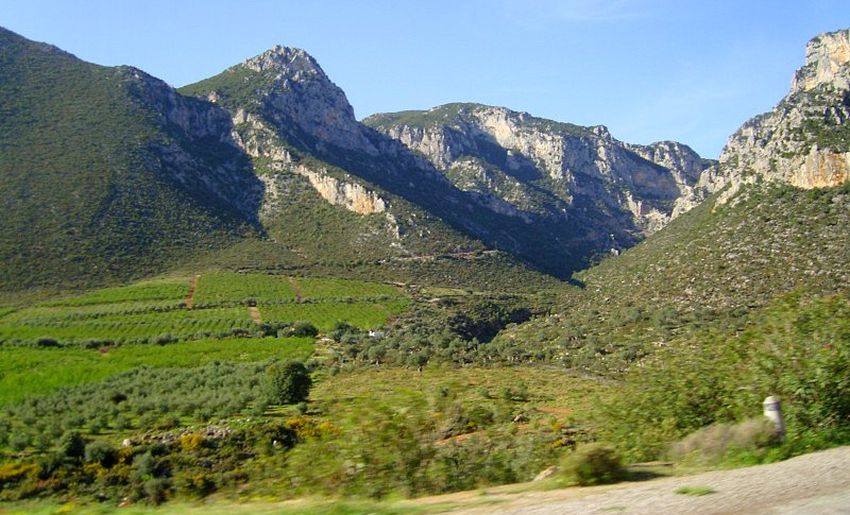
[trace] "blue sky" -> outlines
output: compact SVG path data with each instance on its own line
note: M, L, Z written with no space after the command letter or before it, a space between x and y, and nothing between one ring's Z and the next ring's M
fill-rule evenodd
M198 81L277 44L300 47L314 55L334 82L344 89L359 118L377 112L427 108L447 102L472 101L505 106L547 118L586 125L606 124L617 138L637 144L670 139L689 144L704 156L717 157L727 137L749 117L769 109L787 92L793 71L803 63L805 43L816 33L850 27L850 2L827 0L766 1L760 0L453 0L306 0L178 1L156 0L22 1L0 0L0 25L35 40L50 42L88 61L106 65L132 64L176 86Z

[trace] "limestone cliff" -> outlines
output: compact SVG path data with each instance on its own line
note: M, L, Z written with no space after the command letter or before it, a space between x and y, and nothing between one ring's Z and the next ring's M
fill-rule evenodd
M789 94L771 111L751 119L730 137L720 157L719 165L705 172L698 182L690 202L697 201L710 194L727 188L721 196L721 202L729 198L743 185L758 182L782 182L806 189L840 185L850 180L850 49L850 29L817 36L807 44L805 65L795 73Z
M625 144L613 138L604 126L584 127L542 119L504 108L472 104L450 104L429 110L376 115L365 120L367 124L398 140L411 149L424 155L460 188L501 200L502 207L510 206L517 212L569 211L580 196L630 214L633 224L646 234L661 228L672 216L674 202L692 189L701 172L712 163L701 158L688 147L674 142L663 142L645 146Z

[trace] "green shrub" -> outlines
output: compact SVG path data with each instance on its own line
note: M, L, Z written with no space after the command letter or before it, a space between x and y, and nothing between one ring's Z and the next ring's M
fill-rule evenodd
M561 475L567 479L583 486L603 484L615 482L624 478L625 470L622 465L621 459L615 449L605 444L595 443L582 446L565 457L561 464Z
M108 467L114 461L115 455L114 449L108 444L102 441L95 441L85 445L84 458L87 463L97 463Z
M281 365L275 364L267 369L267 383L270 402L278 404L293 404L306 401L312 386L312 380L306 367L301 361L290 361Z
M300 337L315 337L318 333L318 329L309 321L296 321L293 325L289 331L289 336Z
M59 452L66 457L78 459L83 458L85 451L86 443L79 432L73 431L65 433L59 443Z
M165 478L154 478L144 482L144 491L146 498L151 504L159 505L167 500L171 490L171 481Z

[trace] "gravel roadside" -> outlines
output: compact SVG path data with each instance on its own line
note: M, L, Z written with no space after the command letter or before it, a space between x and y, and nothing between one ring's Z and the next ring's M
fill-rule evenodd
M694 475L603 487L577 488L556 491L519 494L504 504L456 512L474 514L535 514L540 515L576 513L669 514L697 513L702 514L850 514L850 446L800 456L783 462L731 470L716 471ZM711 488L712 493L700 496L677 494L676 490L684 486Z

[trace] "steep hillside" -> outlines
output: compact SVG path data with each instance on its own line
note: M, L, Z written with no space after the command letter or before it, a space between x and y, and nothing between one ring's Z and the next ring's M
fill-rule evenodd
M261 185L251 170L251 165L235 145L226 140L231 121L225 112L208 103L179 96L164 83L130 67L107 68L86 63L52 46L33 42L0 28L0 186L2 224L0 228L0 290L21 289L39 285L68 286L114 281L159 271L199 250L225 246L256 230L256 213Z
M523 221L493 212L455 188L426 163L395 142L357 123L343 92L329 80L315 60L304 51L278 46L214 77L182 89L182 93L206 98L227 109L233 117L237 142L253 160L257 174L267 188L259 215L273 242L293 250L307 262L349 267L364 263L408 263L440 256L464 258L473 255L500 268L507 261L505 272L524 266L503 254L493 261L488 245L515 256L549 272L566 274L565 257L542 243L552 239L532 228L531 233L541 237L533 240ZM528 249L533 243L540 251L538 256Z
M763 181L785 183L805 189L840 185L850 180L850 91L850 29L815 36L807 45L805 64L795 73L789 94L779 102L773 110L753 118L746 123L730 138L720 157L719 165L707 171L694 189L696 201L723 189L722 201L732 196L741 185Z

